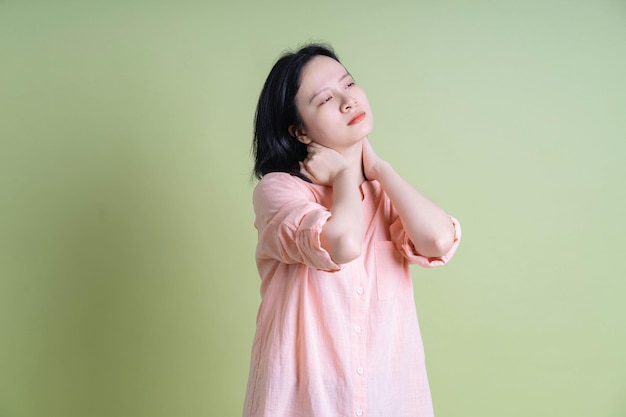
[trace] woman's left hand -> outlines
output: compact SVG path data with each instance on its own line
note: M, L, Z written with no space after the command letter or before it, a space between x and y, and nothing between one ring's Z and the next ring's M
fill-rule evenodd
M367 137L362 142L363 149L362 151L363 167L365 175L368 180L378 180L379 170L386 162L377 155L374 151Z

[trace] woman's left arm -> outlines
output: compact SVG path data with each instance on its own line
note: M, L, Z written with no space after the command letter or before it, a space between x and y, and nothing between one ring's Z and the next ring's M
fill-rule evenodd
M373 179L378 181L390 199L400 218L408 236L416 250L421 255L427 257L440 257L446 254L453 246L455 233L454 226L449 216L446 212L415 189L398 174L389 163L377 156L366 137L363 141L363 159L364 173L369 180Z

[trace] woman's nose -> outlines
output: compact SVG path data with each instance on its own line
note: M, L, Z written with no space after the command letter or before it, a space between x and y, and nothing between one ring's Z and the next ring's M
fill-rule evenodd
M357 101L354 97L350 96L346 96L343 101L342 104L342 111L347 111L351 109L355 106L357 105Z

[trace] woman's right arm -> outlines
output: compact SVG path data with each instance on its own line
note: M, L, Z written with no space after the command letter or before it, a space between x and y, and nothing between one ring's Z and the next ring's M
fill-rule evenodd
M320 237L322 247L328 252L332 260L338 264L348 263L360 256L363 238L363 217L362 198L359 184L361 173L350 167L342 155L334 150L311 142L308 147L308 155L302 166L302 172L315 183L333 187L333 203L330 209L331 216L323 227Z

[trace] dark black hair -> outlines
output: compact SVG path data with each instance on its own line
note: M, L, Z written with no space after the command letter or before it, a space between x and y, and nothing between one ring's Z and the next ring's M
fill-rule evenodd
M253 153L255 161L253 174L258 179L271 172L286 172L300 177L306 180L300 173L299 162L304 160L307 155L307 146L289 133L289 127L293 126L294 130L301 127L302 121L296 106L295 98L301 83L301 73L306 64L317 56L326 56L340 62L332 48L328 45L313 43L305 46L294 52L284 53L273 66L265 82L258 101L254 123Z

